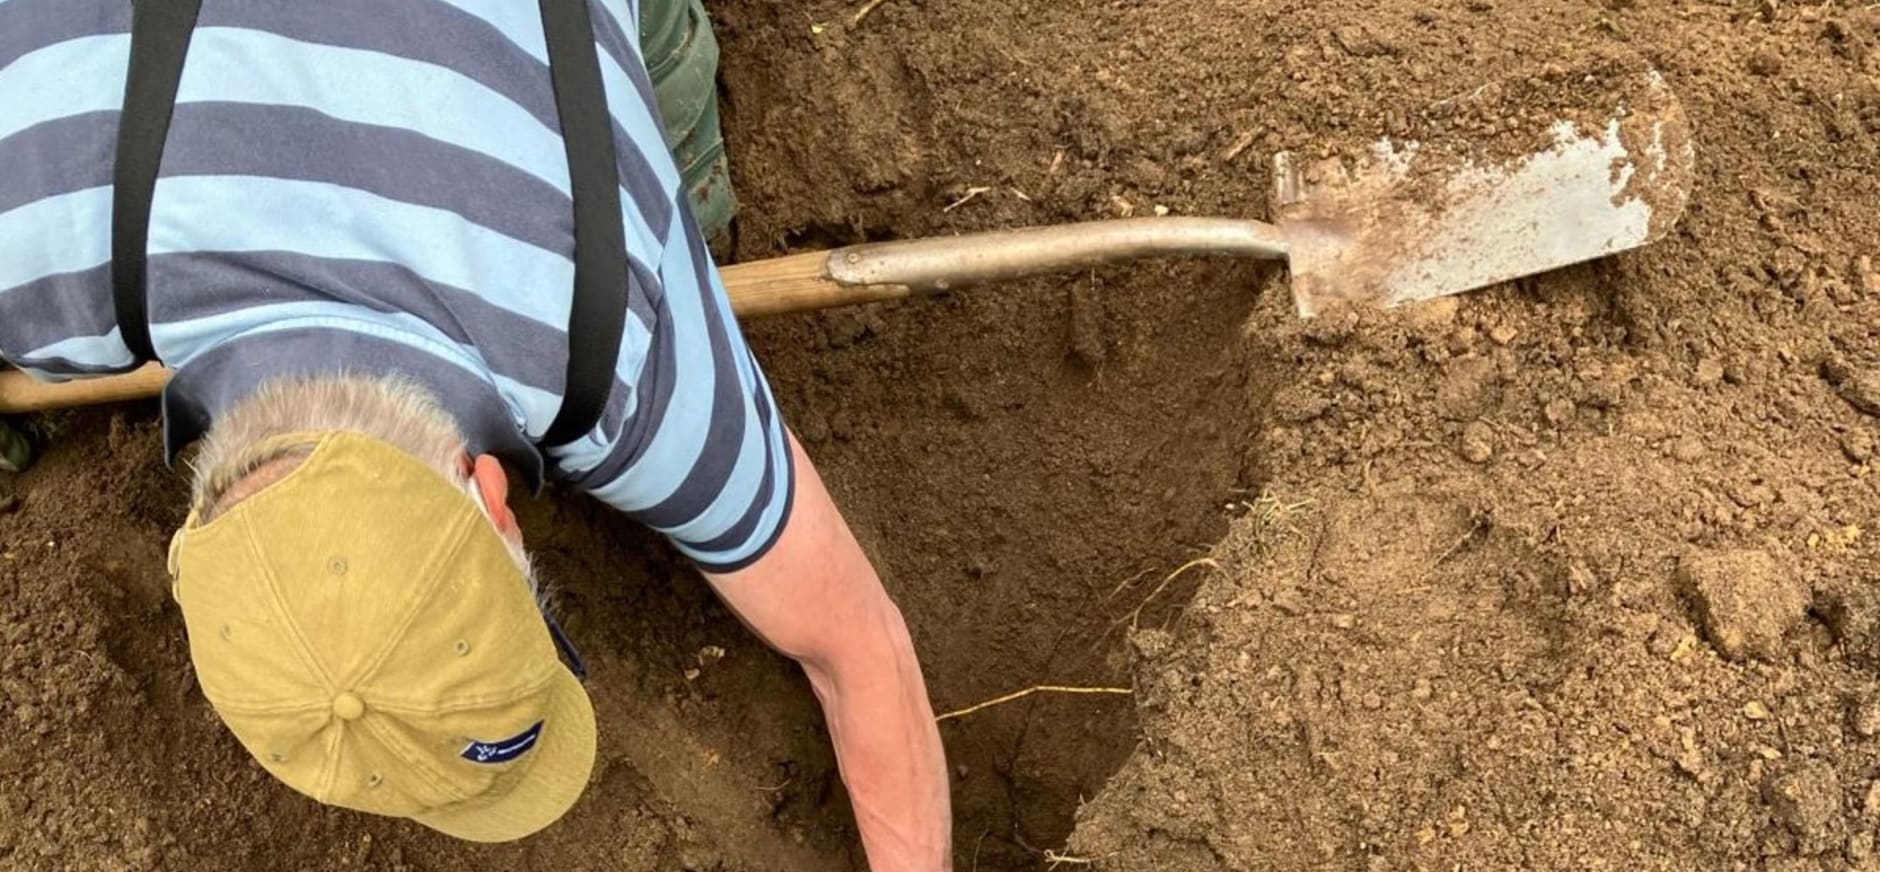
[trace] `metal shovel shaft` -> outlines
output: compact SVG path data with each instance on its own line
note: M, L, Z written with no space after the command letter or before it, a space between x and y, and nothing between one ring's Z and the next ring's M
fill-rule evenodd
M1166 217L1098 221L919 240L864 244L836 250L829 255L827 273L836 282L850 286L901 285L920 293L947 290L982 283L1170 255L1216 255L1284 259L1290 249L1280 229L1257 221L1194 217Z

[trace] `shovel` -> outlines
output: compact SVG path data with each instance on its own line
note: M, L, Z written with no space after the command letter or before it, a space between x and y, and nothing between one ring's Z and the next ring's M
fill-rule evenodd
M1391 307L1458 293L1633 249L1661 238L1675 225L1686 204L1694 160L1687 122L1676 99L1657 72L1644 72L1618 83L1616 104L1594 123L1555 122L1550 145L1512 159L1478 163L1411 142L1381 141L1356 163L1275 155L1271 223L1221 218L1175 217L1112 220L918 240L866 244L727 267L721 271L735 312L747 318L936 294L995 281L1165 256L1239 256L1286 261L1296 309L1303 318L1346 306ZM168 374L154 365L126 375L46 385L14 372L0 374L0 413L68 407L153 396Z

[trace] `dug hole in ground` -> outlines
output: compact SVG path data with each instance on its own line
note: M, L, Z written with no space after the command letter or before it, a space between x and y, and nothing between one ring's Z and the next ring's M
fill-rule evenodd
M941 712L1037 684L1131 688L1131 695L1037 695L947 721L960 869L1271 870L1569 869L1832 870L1880 868L1880 530L1875 458L1880 403L1880 9L1858 2L1361 2L888 0L857 25L847 3L717 0L728 131L743 211L734 252L743 261L829 245L1158 212L1263 217L1274 151L1344 156L1383 134L1478 144L1489 158L1626 71L1655 66L1681 97L1694 129L1699 172L1679 229L1650 249L1395 313L1294 319L1282 270L1244 262L1159 263L1028 281L928 300L750 324L780 399L906 611ZM586 500L565 494L524 506L524 524L594 669L602 758L587 797L560 825L515 846L463 846L414 826L322 808L276 784L252 764L199 696L163 571L164 544L184 511L181 480L161 464L153 409L141 406L49 417L54 447L33 472L0 483L0 869L846 870L862 864L818 714L802 679L748 636L665 546Z

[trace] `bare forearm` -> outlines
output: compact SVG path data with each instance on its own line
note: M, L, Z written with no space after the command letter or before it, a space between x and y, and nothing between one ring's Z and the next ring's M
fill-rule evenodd
M827 669L806 662L805 669L822 704L871 867L876 872L927 872L950 869L950 807L944 753L911 642L899 614L891 607L874 619L875 626L854 629L883 643L877 652L859 652L850 668Z
M809 459L791 439L798 477L790 524L766 558L743 571L711 577L726 602L773 646L802 664L822 704L872 869L876 872L945 872L950 869L951 819L944 755L909 632L867 557L841 517Z

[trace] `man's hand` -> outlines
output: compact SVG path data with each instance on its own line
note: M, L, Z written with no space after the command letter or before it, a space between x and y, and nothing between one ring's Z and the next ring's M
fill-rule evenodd
M943 750L909 634L901 617L800 446L791 438L797 485L789 521L780 539L763 559L744 570L709 578L723 599L761 638L802 665L824 710L871 868L877 872L944 872L951 869L949 792Z

